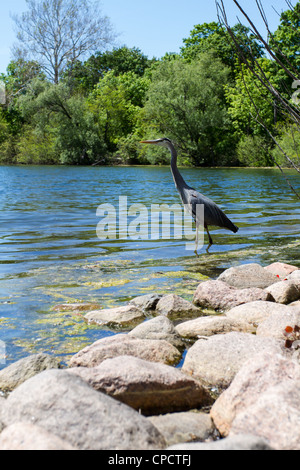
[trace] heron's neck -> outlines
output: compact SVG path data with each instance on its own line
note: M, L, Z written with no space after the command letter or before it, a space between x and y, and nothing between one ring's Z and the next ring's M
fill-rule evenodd
M175 185L178 190L181 188L189 188L189 187L183 178L178 169L177 164L177 152L175 148L171 142L169 146L172 158L171 159L171 170L175 184Z

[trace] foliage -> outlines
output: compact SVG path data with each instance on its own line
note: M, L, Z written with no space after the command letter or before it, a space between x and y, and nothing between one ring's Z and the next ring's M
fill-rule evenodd
M291 125L282 127L279 131L278 144L289 157L294 164L300 166L300 136L298 127L294 125ZM275 161L281 165L285 165L292 166L286 160L282 152L277 146L276 146L272 152Z
M229 70L221 64L220 60L209 54L202 54L199 60L188 62L182 59L161 62L154 70L146 104L144 119L146 123L145 133L155 127L156 133L167 135L176 141L180 148L183 157L189 156L191 163L198 165L212 165L219 164L229 140L230 123L224 101L224 85L228 83Z
M266 138L258 135L244 135L237 145L237 156L239 164L243 166L252 167L264 167L273 166L273 161L268 150L270 144L266 140Z

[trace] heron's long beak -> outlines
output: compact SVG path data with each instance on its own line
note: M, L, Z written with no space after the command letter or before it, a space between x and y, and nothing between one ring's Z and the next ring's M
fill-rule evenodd
M144 141L140 141L140 143L147 144L157 144L161 141L159 140L142 140Z

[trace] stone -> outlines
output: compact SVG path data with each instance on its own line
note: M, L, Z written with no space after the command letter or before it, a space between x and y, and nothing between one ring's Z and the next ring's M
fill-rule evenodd
M274 284L265 289L266 292L270 293L276 302L282 304L288 304L292 302L296 301L300 299L300 288L295 284L293 280L288 280L286 281L281 281Z
M164 340L170 343L174 346L179 349L184 349L184 344L180 336L176 330L172 322L166 317L162 315L153 318L142 323L129 332L128 335L136 338L145 339L149 339Z
M43 370L57 368L61 367L59 361L54 357L47 354L39 353L40 354L31 355L21 359L11 364L5 368L0 371L0 390L3 392L9 392L13 390L22 383Z
M258 326L256 333L259 336L272 337L280 339L284 342L286 338L284 337L283 332L287 326L291 326L293 329L295 325L300 326L300 311L295 310L292 308L288 308L289 311L284 313L278 312L271 315L264 321Z
M231 309L225 313L226 317L244 324L252 326L255 328L261 323L274 313L278 313L287 314L291 310L288 306L267 301L255 301L240 305Z
M287 276L287 280L290 280L294 282L298 287L300 290L300 269L296 270L298 271L293 271L292 273Z
M70 444L68 442L38 426L30 423L21 422L17 422L5 428L0 435L0 451L5 450L16 450L20 451L29 450L78 450Z
M238 305L258 300L267 301L272 301L273 299L271 295L264 290L259 288L240 289L230 286L224 282L218 280L214 281L206 281L199 284L194 295L194 303L201 308L224 312Z
M156 310L159 315L166 315L169 319L176 320L184 318L189 318L202 315L201 311L190 302L184 299L177 295L173 294L169 294L162 297L157 304Z
M170 446L165 450L172 451L188 451L186 452L198 451L221 450L219 451L240 450L273 450L267 441L257 436L253 436L248 434L239 434L239 435L227 437L227 438L205 443L191 443L179 444Z
M245 264L229 268L224 271L218 278L219 281L225 282L229 285L240 289L249 288L259 288L263 289L276 282L280 280L276 275L269 271L265 269L260 265L256 263L252 263L250 264Z
M55 306L50 310L64 312L62 311L71 312L75 312L75 313L95 310L100 308L100 305L97 303L82 302L78 302L76 303L64 303L55 305Z
M196 339L200 336L212 336L218 334L222 334L227 333L233 331L240 331L253 332L254 328L250 325L246 323L240 323L239 321L233 320L222 315L217 316L209 316L201 317L178 324L175 329L182 337L190 339Z
M284 279L290 274L296 270L298 270L298 267L285 263L279 262L275 262L263 268L266 270L274 274L280 278L280 279Z
M128 406L100 392L93 390L88 384L78 377L64 370L47 370L33 377L22 384L9 395L4 406L1 411L1 419L6 426L21 422L29 423L39 426L66 441L79 450L147 450L164 448L165 442L158 430L144 417Z
M251 426L244 427L244 432L246 431L267 438L270 442L272 446L274 445L273 434L279 436L282 429L290 428L290 440L295 432L299 437L300 431L299 422L300 406L296 414L298 417L298 424L292 429L287 421L292 413L285 407L282 393L284 388L287 392L287 398L290 391L292 396L294 392L297 383L299 388L300 372L300 367L298 363L289 359L281 354L274 354L270 352L266 352L262 354L256 354L246 362L236 375L229 388L220 395L214 404L211 410L211 416L215 424L222 436L226 436L232 432L232 424L241 413L244 421L247 414L252 414L249 410L253 409L261 397L268 397L270 391L275 389L278 385L282 391L277 390L282 400L280 404L277 397L273 404L269 401L265 411L259 405L260 411L255 414L257 423L253 423L254 416L251 419ZM266 426L269 427L268 431L262 431L264 418L266 421ZM298 403L300 398L298 387ZM261 401L264 402L265 398Z
M148 294L140 296L137 297L132 299L128 304L133 305L141 309L146 311L155 310L158 302L163 296L163 295L153 293L155 294Z
M281 342L273 338L258 337L248 333L236 332L232 332L221 335L217 335L204 339L199 339L187 352L182 368L183 372L190 374L206 385L221 390L229 386L236 374L246 361L258 352L262 353L268 351L274 354L282 352Z
M208 414L203 412L188 411L184 412L170 413L157 416L151 416L148 418L151 422L160 432L163 435L168 446L174 445L178 443L197 441L204 441L212 437L215 429L212 420Z
M109 337L103 338L86 347L80 351L71 358L69 363L70 367L76 367L80 366L85 367L94 367L100 364L103 360L122 355L131 355L148 361L159 362L171 365L179 362L181 355L177 348L165 340L155 340L135 338L126 334L119 334Z
M192 378L187 376L177 369L173 367L163 364L146 361L132 356L120 356L115 358L103 361L99 366L92 368L87 368L83 367L68 369L70 373L78 375L97 391L103 392L139 411L144 415L158 414L201 407L212 403L212 400L205 388Z
M95 310L91 311L83 317L91 323L95 323L102 326L107 326L113 328L127 328L135 326L144 320L145 316L142 310L139 309L133 305L128 305L114 308L99 310Z

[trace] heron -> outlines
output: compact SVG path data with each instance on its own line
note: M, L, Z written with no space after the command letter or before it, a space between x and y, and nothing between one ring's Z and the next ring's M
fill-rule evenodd
M177 152L174 145L170 139L165 137L154 140L144 140L140 142L144 144L151 144L161 146L169 149L171 153L171 170L176 188L179 193L182 203L194 220L196 225L195 253L198 257L198 231L201 224L207 232L209 243L206 250L209 253L209 248L214 244L208 228L210 226L215 226L227 229L235 233L239 230L237 226L231 222L231 221L221 209L210 199L197 191L186 183L179 171L177 165ZM199 211L197 215L197 205L204 205L204 220L199 218Z

